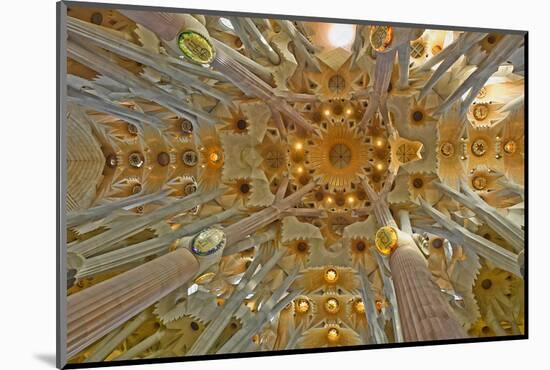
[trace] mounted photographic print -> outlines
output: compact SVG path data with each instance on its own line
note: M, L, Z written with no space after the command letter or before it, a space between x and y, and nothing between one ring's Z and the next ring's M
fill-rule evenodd
M58 292L58 366L70 368L118 364L131 364L512 339L527 338L526 297L526 128L527 32L389 23L380 21L323 19L293 16L63 2L58 3L58 126L59 137Z

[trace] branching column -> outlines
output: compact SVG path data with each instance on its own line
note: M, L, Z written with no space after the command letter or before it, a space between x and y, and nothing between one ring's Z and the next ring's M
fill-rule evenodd
M67 298L67 357L70 358L115 328L119 326L193 277L199 270L199 262L188 249L179 249L126 272L72 295Z
M389 265L396 295L403 338L405 342L462 338L466 336L465 332L457 320L450 306L444 299L428 268L427 263L410 235L398 229L385 200L384 192L377 195L365 180L364 185L372 204L375 217L380 225L390 227L383 227L376 233L377 247L382 253L379 244L390 248L382 254L389 256Z
M92 208L76 213L68 214L67 227L71 227L98 220L110 214L115 211L125 208L131 208L160 200L168 196L171 192L171 190L165 190L154 193L142 195L142 194L135 195Z
M288 184L288 179L283 183L280 187L276 197L275 203L271 206L249 216L227 227L225 230L227 237L227 246L230 246L235 243L246 238L260 229L270 224L278 219L291 207L298 203L302 198L306 194L315 187L315 183L312 182L299 189L294 193L283 199L284 193Z
M399 313L405 342L418 341L461 338L465 337L464 331L456 319L449 305L444 299L428 268L426 261L410 237L406 238L407 234L399 232L399 239L407 238L404 242L400 240L396 249L389 258L389 263L399 308Z
M191 194L180 200L172 203L166 206L155 210L150 213L128 220L123 220L114 227L96 236L69 247L69 251L82 254L84 257L88 257L99 254L112 245L147 227L159 222L166 218L185 212L198 205L203 204L224 193L224 189L220 188L209 192L203 193L198 192Z
M261 99L269 105L272 109L289 118L298 126L310 133L316 134L315 128L305 118L283 99L278 97L271 86L270 86L257 76L250 72L246 67L234 60L232 56L224 51L224 49L218 49L214 60L212 63L213 68L218 71L223 73L231 82L247 95L256 97Z

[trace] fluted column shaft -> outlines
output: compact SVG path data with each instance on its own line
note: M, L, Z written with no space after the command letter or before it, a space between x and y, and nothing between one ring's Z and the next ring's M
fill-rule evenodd
M263 100L274 110L289 118L298 126L310 133L315 133L314 127L308 121L283 99L279 98L274 92L273 88L238 62L229 54L225 53L223 49L218 49L215 58L211 65L216 70L222 73L236 86L247 95L256 97Z
M465 332L456 319L449 305L444 299L429 270L426 261L416 246L410 243L400 244L390 257L389 262L399 309L399 314L405 342L448 339L465 338Z
M194 29L198 28L203 36L208 36L208 32L204 26L190 15L161 12L147 12L136 10L131 10L125 9L119 11L123 14L137 23L138 23L153 31L164 40L174 40L182 30L191 27Z
M86 222L95 221L110 214L115 211L127 207L134 207L140 205L147 204L164 198L170 194L171 190L165 190L150 194L141 194L135 195L108 203L106 204L68 215L68 218L66 223L68 227L84 224Z
M376 194L367 181L362 181L373 206L373 211L379 225L388 226L394 229L396 248L389 255L389 264L399 315L399 321L404 342L408 342L462 338L466 337L466 333L457 320L449 304L445 301L439 288L435 282L429 269L426 260L416 245L410 234L411 229L410 220L406 211L402 210L399 214L403 231L398 228L385 200L386 193L384 188L381 194ZM377 232L377 249L379 236ZM384 246L383 237L380 244Z
M149 226L159 222L168 217L170 217L189 210L198 205L203 204L223 194L224 190L220 188L209 192L203 193L198 192L191 194L180 200L146 214L127 220L122 221L112 228L96 236L78 243L69 247L69 251L82 254L85 257L97 255L114 244Z
M264 227L279 219L284 213L286 211L300 201L304 195L314 188L315 184L316 183L312 182L297 190L297 191L283 199L277 199L273 205L257 212L225 228L225 232L227 236L227 247L231 246L235 243L240 241ZM279 188L283 191L283 196L287 186Z
M70 358L112 330L125 322L178 287L184 284L199 271L199 263L188 249L179 249L174 251L70 296L67 299L67 357Z
M216 50L221 50L240 63L265 82L269 84L273 83L273 78L271 73L269 69L259 64L253 60L249 58L221 42L215 39L211 39Z

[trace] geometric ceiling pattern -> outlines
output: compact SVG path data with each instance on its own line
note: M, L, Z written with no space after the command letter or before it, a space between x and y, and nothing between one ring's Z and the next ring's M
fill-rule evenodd
M445 339L509 336L524 334L524 121L524 38L520 34L464 31L192 14L177 14L69 6L67 15L67 109L65 118L67 166L67 353L73 363L376 344Z

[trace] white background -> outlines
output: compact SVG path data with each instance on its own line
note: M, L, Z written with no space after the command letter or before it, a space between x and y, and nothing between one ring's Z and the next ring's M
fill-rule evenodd
M1 369L28 369L53 368L55 361L55 189L56 179L55 156L55 0L50 0L2 1L0 44L0 92L0 151L0 214L2 218L0 230L1 316ZM314 354L155 365L146 365L153 369L208 369L216 367L247 369L313 368L328 369L406 368L437 369L521 368L525 366L547 367L549 348L545 345L550 339L548 296L549 246L543 230L548 230L549 166L550 125L549 36L550 19L542 1L516 1L512 2L481 0L426 1L352 0L321 1L303 0L125 0L134 4L345 18L369 19L373 20L530 30L530 105L529 137L530 179L530 246L529 307L530 339L521 341Z

